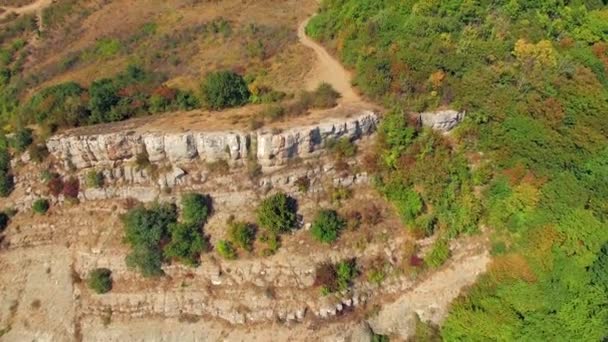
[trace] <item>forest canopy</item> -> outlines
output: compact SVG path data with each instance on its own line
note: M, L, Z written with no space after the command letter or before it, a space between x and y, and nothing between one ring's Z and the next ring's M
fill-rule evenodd
M424 234L438 232L449 238L483 224L492 229L494 259L486 275L466 294L455 302L441 332L445 340L601 340L608 336L608 294L607 290L608 210L608 119L608 6L601 0L580 1L390 0L324 0L319 14L307 26L308 34L330 47L355 73L354 83L363 93L392 109L381 128L377 165L379 187L408 224ZM453 142L447 145L442 137L418 131L407 122L405 113L447 107L467 111L467 118L452 135ZM473 196L475 187L482 196Z

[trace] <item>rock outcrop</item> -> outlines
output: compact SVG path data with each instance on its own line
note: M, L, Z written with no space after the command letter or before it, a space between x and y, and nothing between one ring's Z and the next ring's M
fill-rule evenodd
M415 115L418 121L422 126L429 127L435 130L446 132L450 131L452 129L459 123L463 120L465 116L465 112L460 112L453 110L442 110L444 111L430 112L421 113Z
M103 165L114 165L118 162L133 160L139 153L147 153L150 162L160 162L165 161L176 163L198 159L208 162L224 160L234 163L245 160L250 155L257 156L260 165L267 167L284 165L289 159L306 158L321 153L327 141L344 137L355 140L374 132L378 121L377 115L370 111L364 111L361 115L351 118L329 120L315 125L294 128L280 132L261 130L249 133L241 132L205 132L159 133L124 131L93 135L73 135L67 134L51 137L47 142L48 151L56 158L79 169Z

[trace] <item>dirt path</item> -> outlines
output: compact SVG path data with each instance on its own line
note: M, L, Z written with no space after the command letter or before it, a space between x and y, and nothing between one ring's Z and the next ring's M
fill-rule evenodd
M3 19L12 13L19 15L28 14L34 12L38 12L39 25L42 25L41 20L41 13L43 9L51 5L55 0L38 0L31 4L24 6L20 7L0 6L0 9L6 11L0 15L0 20Z
M342 101L348 103L359 102L363 102L359 95L353 89L351 83L351 74L341 65L339 61L329 54L324 47L314 41L306 35L305 30L310 18L302 22L298 28L298 38L303 45L313 50L317 56L317 63L311 72L311 76L307 82L306 89L315 89L320 83L325 82L331 84L342 96Z

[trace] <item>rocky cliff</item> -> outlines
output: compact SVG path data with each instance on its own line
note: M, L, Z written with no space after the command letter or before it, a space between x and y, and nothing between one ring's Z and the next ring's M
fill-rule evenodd
M132 160L140 153L147 153L150 162L158 162L167 161L173 163L198 159L208 162L216 161L222 159L233 163L245 160L249 156L256 156L260 165L268 167L281 165L292 159L309 157L320 153L328 141L345 137L355 140L374 132L378 122L378 116L370 111L364 111L359 115L351 118L333 119L314 125L293 128L278 132L264 129L252 132L236 132L230 131L204 132L162 133L123 131L101 134L90 134L86 135L66 134L53 136L47 142L48 151L56 158L79 169L97 166L114 165L118 162Z

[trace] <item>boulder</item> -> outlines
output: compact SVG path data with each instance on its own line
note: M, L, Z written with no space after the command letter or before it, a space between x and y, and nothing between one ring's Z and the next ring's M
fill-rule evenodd
M432 129L444 132L448 132L461 122L465 116L465 112L460 112L453 110L444 110L442 111L432 112L428 112L417 114L419 123L423 126L432 128Z

